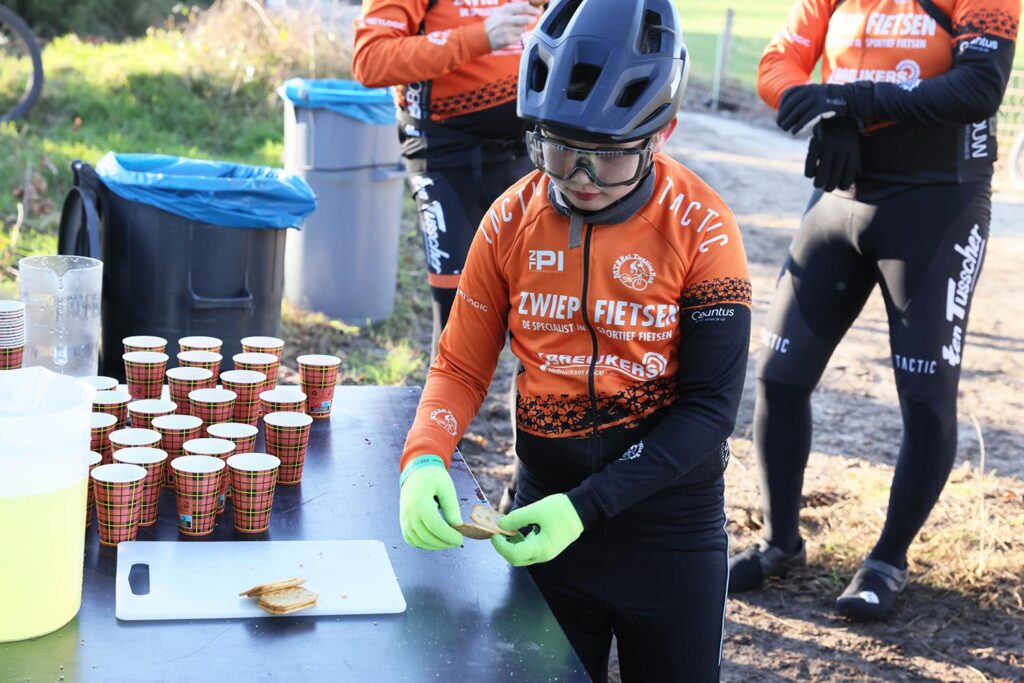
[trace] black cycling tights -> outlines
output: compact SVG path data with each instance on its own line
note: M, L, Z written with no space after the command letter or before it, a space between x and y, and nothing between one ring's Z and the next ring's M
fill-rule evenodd
M883 531L870 557L904 568L907 551L941 493L955 460L957 433L956 398L970 302L983 262L991 214L990 188L986 182L956 185L909 186L890 192L885 199L868 202L855 200L850 192L816 193L794 239L776 289L762 338L763 348L758 367L753 439L761 464L767 541L788 550L799 546L799 514L803 476L811 445L810 396L836 346L857 316L876 283L880 285L887 311L891 353L904 428Z
M522 157L513 161L483 164L481 171L482 184L476 181L474 172L471 166L435 169L409 174L409 182L417 207L433 301L433 330L431 358L436 355L440 334L446 324L454 301L458 278L464 267L467 254L477 229L493 201L534 168L528 158Z

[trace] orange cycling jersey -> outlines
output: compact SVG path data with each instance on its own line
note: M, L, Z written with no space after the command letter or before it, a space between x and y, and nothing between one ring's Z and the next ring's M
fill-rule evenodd
M369 87L396 85L396 103L416 119L427 118L437 121L474 112L513 100L516 95L518 68L522 49L518 46L491 52L483 20L508 0L368 0L356 24L353 70L357 79Z
M751 293L743 243L736 223L725 203L692 172L661 153L655 157L651 198L635 215L619 225L584 225L578 248L569 246L569 221L549 200L549 180L538 171L528 176L495 201L475 235L449 323L444 332L400 464L422 454L450 455L483 401L508 331L513 352L523 365L518 377L517 425L525 433L557 440L641 421L678 401L690 388L680 370L688 332L696 327L723 330L732 317L749 319ZM745 357L748 338L739 340ZM696 357L685 357L683 363L701 362Z
M799 0L793 7L785 25L765 50L759 69L758 92L771 107L777 107L786 89L807 83L820 57L823 83L860 83L866 90L868 132L862 145L865 178L901 182L956 182L990 176L996 153L994 127L990 120L999 106L1011 69L1020 8L1020 0L934 0L930 3L908 0Z

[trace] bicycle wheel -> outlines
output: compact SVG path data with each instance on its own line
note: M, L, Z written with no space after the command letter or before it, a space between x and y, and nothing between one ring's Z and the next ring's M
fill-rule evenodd
M25 115L35 103L41 93L43 85L43 68L40 50L33 33L27 24L9 8L0 4L0 122L8 121Z

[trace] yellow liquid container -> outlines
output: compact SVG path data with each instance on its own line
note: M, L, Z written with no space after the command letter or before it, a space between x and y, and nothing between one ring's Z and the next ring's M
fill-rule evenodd
M86 480L84 476L79 482L54 491L36 495L0 498L0 587L0 642L19 640L36 637L56 630L71 620L77 613L81 605L86 497Z
M90 438L89 419L94 389L81 381L37 367L0 372L0 642L24 640L57 630L74 618L80 608L83 583L86 489L88 468L86 458Z

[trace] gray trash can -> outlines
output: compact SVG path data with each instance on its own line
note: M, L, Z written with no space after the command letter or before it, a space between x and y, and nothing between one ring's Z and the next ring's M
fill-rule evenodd
M358 325L385 321L393 311L397 277L398 254L405 175L395 128L394 107L388 89L368 89L352 81L290 79L278 91L285 103L284 126L284 167L305 179L319 199L317 210L306 220L301 231L291 231L287 238L284 298L303 308Z

